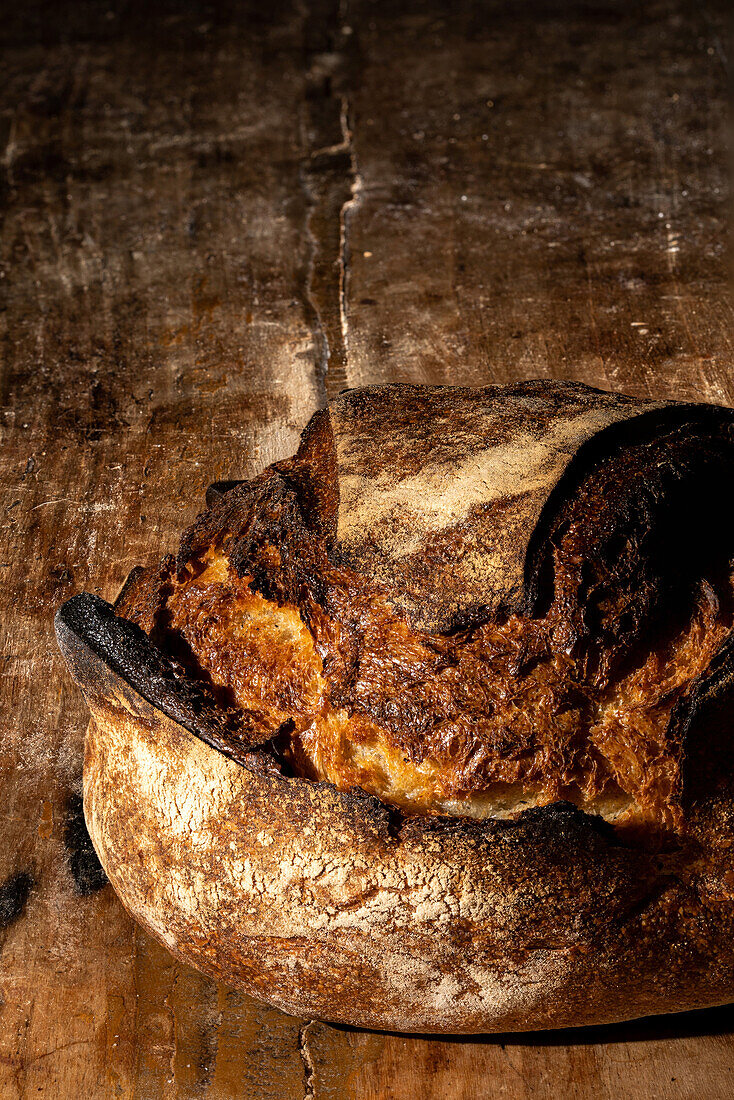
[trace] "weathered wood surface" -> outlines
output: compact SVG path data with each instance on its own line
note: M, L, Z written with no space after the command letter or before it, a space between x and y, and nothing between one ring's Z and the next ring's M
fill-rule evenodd
M5 1098L316 1098L726 1097L734 1093L734 1017L728 1009L580 1034L452 1042L351 1032L285 1017L180 966L129 921L85 851L78 804L85 711L52 644L54 607L81 588L112 596L133 564L155 560L199 508L205 486L219 477L247 475L291 450L309 414L342 387L390 379L473 384L550 374L644 395L734 401L725 237L726 0L499 2L328 2L98 4L6 4L0 101L2 416L0 571L2 782L0 868L0 1097Z

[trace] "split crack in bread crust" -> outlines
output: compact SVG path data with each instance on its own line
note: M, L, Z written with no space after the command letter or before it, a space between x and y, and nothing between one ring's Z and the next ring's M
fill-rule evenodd
M478 390L393 385L346 392L311 420L296 456L220 493L184 537L178 556L132 576L114 608L90 596L74 597L56 619L60 645L93 710L85 766L85 812L94 844L124 905L179 957L290 1011L369 1027L436 1032L502 1031L583 1024L724 1002L732 996L731 764L727 715L732 677L731 519L719 502L734 463L733 412L715 406L641 402L570 383L530 382Z

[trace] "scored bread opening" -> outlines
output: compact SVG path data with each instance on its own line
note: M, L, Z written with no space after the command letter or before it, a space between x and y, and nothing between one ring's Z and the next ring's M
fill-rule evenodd
M313 605L307 624L298 607L266 598L232 568L225 549L215 545L166 578L157 614L146 622L131 596L117 611L141 623L190 675L207 682L220 705L234 714L256 714L278 735L278 751L295 775L327 781L344 790L359 787L408 813L507 818L527 808L564 798L627 829L667 830L680 825L681 747L668 734L674 704L706 668L731 626L727 603L704 581L686 621L673 623L641 659L611 676L585 656L583 663L559 646L552 610L541 620L512 616L446 637L420 635L359 579L342 569L337 575L339 622ZM341 649L350 649L347 622L361 634L357 661L349 663Z

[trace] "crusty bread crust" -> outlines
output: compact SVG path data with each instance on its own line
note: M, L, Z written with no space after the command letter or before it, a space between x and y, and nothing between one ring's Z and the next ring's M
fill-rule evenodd
M734 622L734 592L728 558L734 535L711 490L734 475L734 431L729 410L675 403L659 406L569 383L527 382L477 390L392 385L345 392L311 420L297 454L227 492L184 533L177 555L140 577L119 599L117 613L139 624L163 650L180 660L187 679L214 695L237 737L276 739L291 768L308 779L326 779L344 791L357 786L410 813L506 818L534 805L566 800L627 830L663 833L682 828L685 775L683 745L676 736L675 707L706 668Z
M730 854L734 833L731 798L723 794L694 818L688 846L663 857L617 844L612 828L564 803L528 811L512 822L415 818L402 822L375 798L259 770L257 759L242 767L146 700L120 673L116 638L103 638L91 608L82 627L78 604L71 626L59 621L60 642L78 680L84 683L93 718L87 737L84 789L87 827L113 885L129 912L181 959L292 1013L378 1029L458 1033L523 1030L581 1025L724 1003L734 991L734 888ZM167 710L177 707L173 688Z
M684 832L662 853L625 843L610 825L563 802L529 810L508 821L406 817L370 795L282 774L277 758L256 728L235 738L220 716L141 630L96 597L79 596L65 604L56 618L59 644L92 712L85 759L85 812L91 837L114 887L128 910L178 957L289 1012L367 1027L403 1031L465 1033L576 1026L725 1003L734 996L734 819L728 712L734 681L734 644L728 640L674 714L676 735L685 749L690 783ZM323 510L325 528L334 516L333 500ZM539 516L525 543L529 554ZM524 600L533 588L525 575Z

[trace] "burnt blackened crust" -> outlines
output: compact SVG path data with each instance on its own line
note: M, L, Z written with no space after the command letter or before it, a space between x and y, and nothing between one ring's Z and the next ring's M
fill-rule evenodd
M720 487L734 479L734 424L730 410L680 406L646 413L604 431L582 447L548 500L528 544L525 568L525 613L541 616L556 596L553 557L573 526L575 557L582 562L582 581L564 610L579 634L588 633L596 635L609 658L619 650L633 646L638 654L643 651L663 618L690 614L703 577L725 590L734 539L734 519L728 510L718 507Z
M332 540L335 533L338 502L338 482L336 474L336 451L328 409L323 409L314 414L301 434L301 441L296 455L289 459L276 463L273 467L296 492L301 510L308 526L327 541ZM206 490L205 501L210 509L223 503L227 494L248 483L243 480L221 480L211 484Z
M226 756L243 764L251 750L267 741L273 732L257 727L248 730L246 724L235 731L228 727L227 719L202 692L200 686L187 679L168 656L159 650L136 624L115 615L113 607L98 596L81 594L67 601L56 614L55 625L58 644L76 681L82 688L88 701L108 704L116 690L131 691Z
M648 409L640 402L638 415L601 430L580 447L546 500L527 546L524 573L524 613L535 615L548 595L543 589L543 572L548 553L570 503L595 472L613 470L620 457L632 449L641 456L635 473L644 477L646 497L638 501L641 516L632 515L628 485L617 486L620 535L637 523L654 517L651 506L656 498L670 490L671 480L687 480L690 476L689 455L680 453L682 443L687 443L703 453L700 472L704 476L696 486L703 511L712 504L711 495L720 489L721 480L730 478L734 461L734 410L719 406L670 402L661 407ZM656 443L660 445L650 461L646 461L645 449ZM681 528L686 519L679 510L673 518Z

